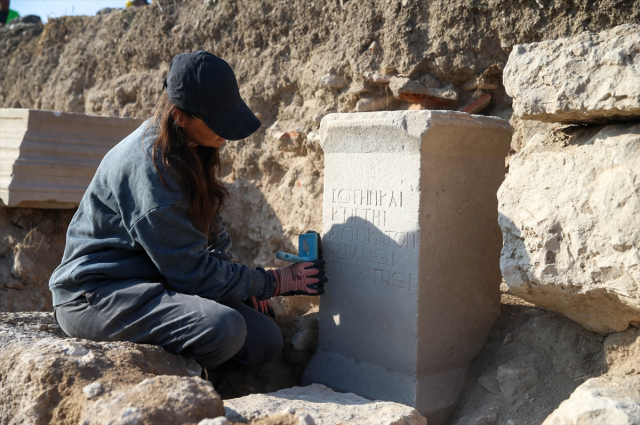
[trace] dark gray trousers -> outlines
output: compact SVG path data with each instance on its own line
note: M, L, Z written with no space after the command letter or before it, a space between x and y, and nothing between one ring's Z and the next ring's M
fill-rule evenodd
M280 329L266 316L238 301L218 302L192 295L181 294L167 289L160 283L150 283L132 279L107 284L77 299L54 308L54 314L63 331L70 336L97 341L127 341L161 346L170 352L196 360L201 366L223 372L230 372L266 363L276 357L282 348L283 343Z

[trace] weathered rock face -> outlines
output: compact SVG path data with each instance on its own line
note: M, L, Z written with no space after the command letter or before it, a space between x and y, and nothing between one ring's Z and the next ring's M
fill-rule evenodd
M640 124L627 124L603 127L569 127L546 131L534 137L511 161L509 174L498 192L499 206L499 223L503 231L504 243L501 258L501 267L504 278L514 294L526 300L564 314L589 329L604 334L624 330L630 325L640 323L640 220L640 178L638 174L640 159Z
M34 424L72 424L103 425L115 423L137 424L196 423L203 419L224 415L222 402L210 383L200 378L201 369L195 362L169 353L158 347L125 343L98 343L66 337L49 313L0 313L0 417L6 419L5 424L29 423Z
M398 424L411 425L426 425L427 420L414 409L398 403L377 401L372 401L351 393L337 393L322 385L315 384L305 387L296 387L269 394L258 394L225 401L226 417L232 421L242 421L269 416L287 409L306 412L317 425L332 425L346 423L354 425L394 425Z
M74 210L51 210L12 208L0 208L0 311L52 311L51 293L48 287L48 282L51 274L61 261L64 249L66 229L73 215Z
M520 119L514 114L513 114L508 118L513 129L513 134L511 142L511 153L519 152L535 135L555 126L562 126L559 124L549 123L533 120L526 120Z
M513 104L514 113L522 118L551 122L576 123L601 123L617 119L636 119L640 117L640 24L627 24L599 33L586 32L575 37L514 46L503 74L506 93L514 99Z

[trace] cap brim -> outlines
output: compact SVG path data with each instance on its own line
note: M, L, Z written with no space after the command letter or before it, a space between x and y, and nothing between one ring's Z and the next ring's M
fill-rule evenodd
M224 114L208 115L200 115L200 117L207 125L212 130L223 139L234 141L243 139L255 133L261 127L261 122L243 101L237 108Z

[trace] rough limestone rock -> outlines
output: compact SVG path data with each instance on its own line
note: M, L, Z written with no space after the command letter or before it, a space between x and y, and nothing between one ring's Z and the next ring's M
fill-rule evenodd
M304 412L304 409L297 411L291 408L288 408L277 414L263 418L257 419L250 422L251 425L316 425L316 423L310 415ZM228 425L226 424L219 424L222 425ZM203 425L202 423L197 425Z
M505 282L514 294L528 301L564 314L589 329L604 334L624 330L631 324L640 324L640 295L637 290L640 279L640 177L637 170L640 159L640 124L625 124L605 127L570 127L548 130L535 136L511 161L509 174L498 192L499 206L499 223L503 233L504 243L501 256L501 267Z
M499 366L497 372L496 379L503 394L508 397L524 393L536 384L539 380L537 371L534 367L527 365L519 365L516 363L512 362ZM532 359L522 359L525 360L535 360L535 355Z
M533 120L524 120L519 118L513 113L509 118L509 122L513 129L513 134L511 142L511 153L519 152L528 142L535 135L555 126L561 126L561 124L549 123Z
M607 373L625 376L634 374L636 375L640 374L640 329L632 327L626 331L621 333L615 333L608 336L605 341L604 348L606 355L606 361Z
M361 425L426 425L426 419L413 408L401 404L390 402L372 401L351 393L337 393L320 384L314 384L306 387L296 387L269 394L257 394L225 401L226 416L231 421L244 421L252 419L261 418L278 413L286 409L292 409L298 412L302 411L310 415L317 425L334 425L338 424Z
M640 117L640 24L626 24L600 33L586 32L575 37L514 46L503 74L504 84L507 94L514 99L513 105L514 113L523 118L551 122L576 123L599 123L617 119L631 119Z
M52 311L51 292L48 287L48 282L52 272L60 263L64 251L66 230L75 210L52 210L0 207L0 311Z
M0 417L6 425L22 423L35 424L103 425L112 424L164 424L169 423L196 424L203 419L225 415L222 402L210 383L200 378L200 368L194 361L171 354L158 347L125 343L99 343L66 337L49 313L0 313Z
M596 425L635 425L640 423L640 377L636 376L630 377L605 377L591 378L575 390L569 399L565 401L544 421L542 425L579 425L583 424Z

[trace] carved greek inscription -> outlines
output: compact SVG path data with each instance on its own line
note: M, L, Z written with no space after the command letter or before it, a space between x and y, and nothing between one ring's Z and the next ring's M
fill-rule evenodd
M343 207L337 206L331 206L331 222L357 224L364 224L369 223L379 227L385 227L387 220L387 211L376 209Z
M371 285L377 287L388 287L393 289L398 288L400 289L411 290L414 284L412 273L407 273L378 266L371 266L343 261L328 261L326 264L326 273L329 278L337 276L347 280L352 284L357 285Z
M386 228L390 222L390 215L401 214L406 202L406 195L401 191L390 190L337 188L331 190L330 220L333 225L325 238L325 247L328 261L325 268L329 277L338 276L355 285L370 285L374 287L411 290L413 284L411 274L398 269L398 259L407 254L418 249L418 240L415 232L398 231Z
M326 267L328 277L339 276L355 285L371 285L375 287L410 290L414 284L412 274L397 269L398 259L403 255L407 255L409 251L415 251L418 247L418 241L415 233L379 229L372 226L360 227L341 225L337 225L330 230L325 239L325 245L328 261Z
M384 230L373 227L358 227L357 226L336 226L332 227L326 236L328 239L348 243L355 243L376 246L398 248L414 250L417 248L417 239L415 233L411 232L399 232L391 230Z
M397 191L375 190L363 189L343 189L332 189L332 204L350 204L356 206L365 206L391 208L402 208L403 204L403 191Z

